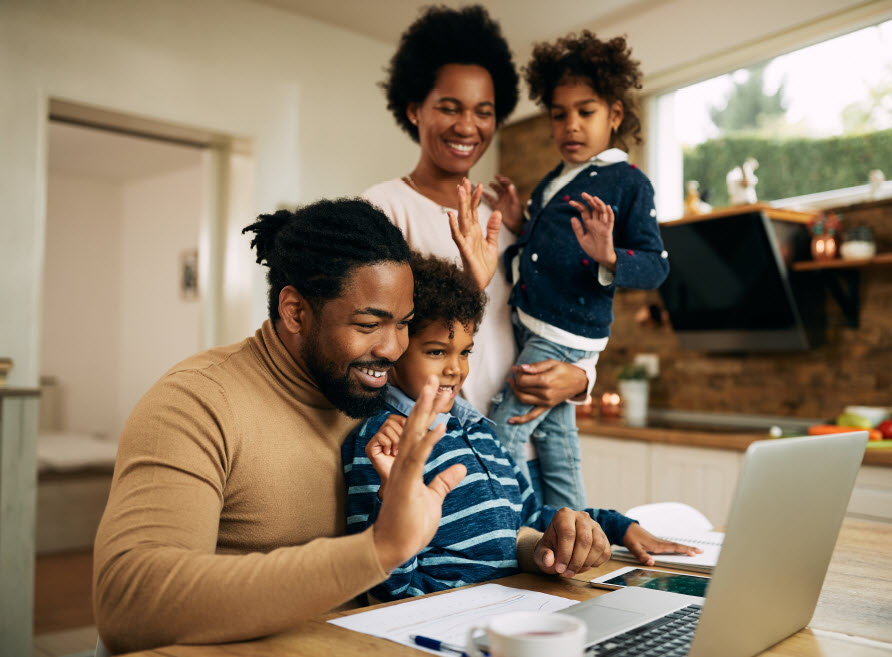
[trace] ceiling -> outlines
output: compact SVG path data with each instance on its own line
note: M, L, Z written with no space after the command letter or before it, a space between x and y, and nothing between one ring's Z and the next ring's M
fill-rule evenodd
M596 31L599 24L606 24L642 11L662 0L558 0L550 2L546 0L482 0L492 17L500 22L504 34L516 56L523 58L533 42L551 39L571 31L587 28ZM429 0L252 0L259 3L276 7L306 16L396 45L402 32L418 15L422 8L434 4ZM473 0L441 0L440 4L456 7L472 4Z
M201 149L156 139L140 137L55 121L50 121L49 126L49 144L48 171L74 176L98 179L120 184L196 166L200 163Z

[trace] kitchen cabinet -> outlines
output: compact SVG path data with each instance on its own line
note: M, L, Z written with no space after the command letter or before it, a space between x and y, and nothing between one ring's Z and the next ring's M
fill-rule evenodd
M650 487L650 443L580 435L580 448L583 467L583 478L588 504L595 507L622 510L651 502Z
M737 479L744 461L744 449L726 449L635 439L580 433L583 474L589 506L624 511L631 507L647 503L673 501L686 503L701 511L716 526L725 526L736 487ZM861 465L847 512L848 517L892 522L892 467L880 465Z

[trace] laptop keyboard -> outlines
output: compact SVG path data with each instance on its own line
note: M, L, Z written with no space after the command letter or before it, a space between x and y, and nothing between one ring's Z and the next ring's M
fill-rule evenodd
M588 648L584 654L588 657L631 657L635 656L680 657L687 655L690 647L702 607L701 605L691 605L671 613L642 626L635 628Z

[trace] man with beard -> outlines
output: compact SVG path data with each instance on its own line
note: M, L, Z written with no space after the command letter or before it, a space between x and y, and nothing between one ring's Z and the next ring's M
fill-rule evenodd
M94 611L100 638L113 653L138 650L176 643L216 643L243 640L289 629L308 617L348 605L427 545L438 527L444 498L465 476L463 464L446 469L425 486L422 476L425 462L444 427L428 430L435 417L436 376L430 378L407 421L376 523L361 533L345 536L345 494L340 447L359 419L380 411L388 371L408 346L408 322L413 314L413 281L406 241L384 214L363 200L341 199L262 216L243 232L253 232L258 261L269 268L269 317L255 335L239 343L197 354L170 369L136 405L121 435L111 493L94 545ZM595 551L597 528L570 517L541 534L525 527L518 532L518 560L529 570L560 573L571 560Z

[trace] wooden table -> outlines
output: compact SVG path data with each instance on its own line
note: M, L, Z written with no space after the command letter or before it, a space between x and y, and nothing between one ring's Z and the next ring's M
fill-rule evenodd
M892 655L892 525L860 520L845 520L815 613L809 626L761 654L775 657L879 657ZM364 611L360 609L342 613L331 613L308 620L289 632L249 642L204 646L172 646L132 654L143 657L419 657L424 654L409 647L335 626L325 622L330 619ZM587 580L630 564L610 561L600 567L567 579L528 574L520 574L495 581L501 584L582 600L606 593L587 584Z

